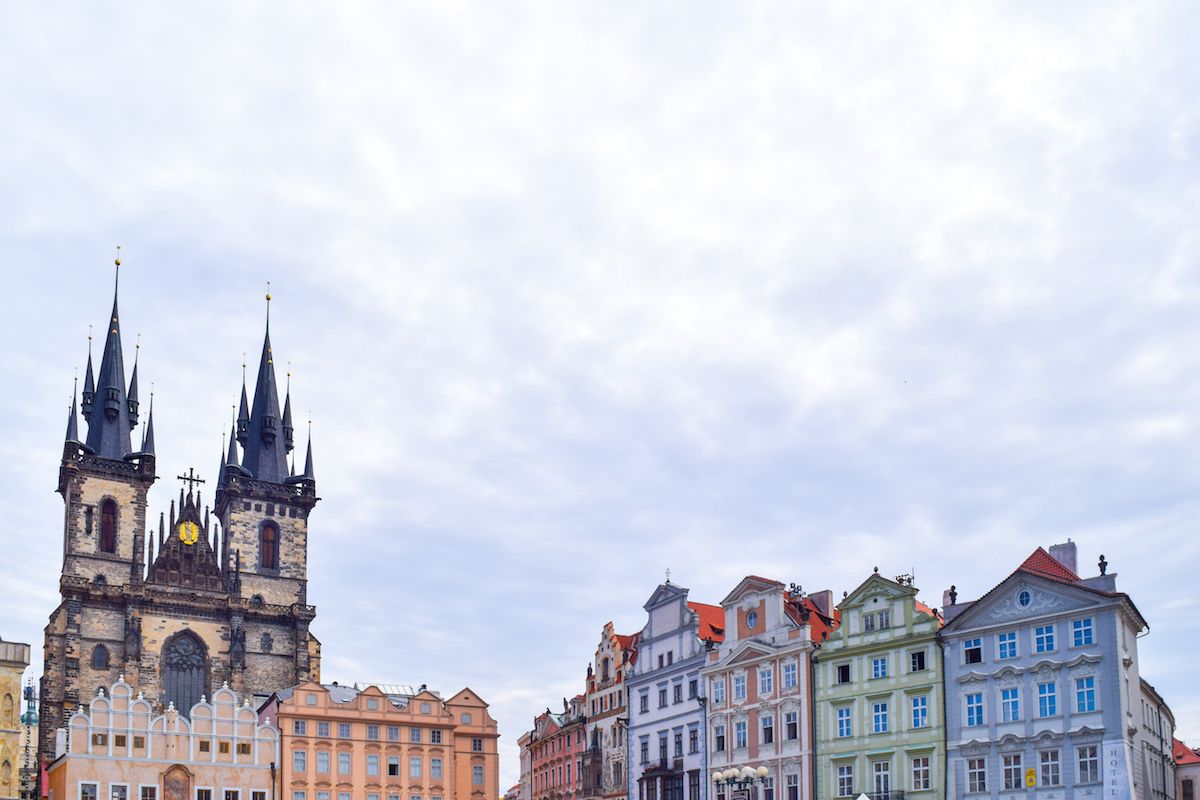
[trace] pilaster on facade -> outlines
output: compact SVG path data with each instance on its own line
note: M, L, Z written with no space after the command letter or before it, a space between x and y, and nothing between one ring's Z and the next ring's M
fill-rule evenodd
M708 800L708 755L705 738L705 693L700 671L708 654L722 641L724 620L720 607L688 601L688 589L667 582L659 586L644 606L649 620L638 636L638 655L626 678L629 715L627 746L629 755L628 790L630 800Z
M941 652L935 638L942 622L935 610L920 602L909 575L890 580L875 572L837 605L841 622L814 656L816 763L816 798L856 798L864 793L872 797L943 798L943 781L945 754Z
M943 648L943 671L946 695L947 783L949 796L1001 797L1029 787L1067 799L1099 796L1099 790L1133 798L1153 797L1136 757L1141 682L1136 639L1148 626L1129 596L1116 590L1116 575L1107 573L1107 562L1100 558L1100 575L1082 579L1076 572L1077 549L1070 541L1046 550L1039 547L1008 577L976 601L959 602L954 586L944 596L945 625L938 636Z
M707 684L708 703L707 738L710 752L709 773L735 767L767 768L766 781L748 788L749 800L807 800L813 796L813 741L811 728L813 697L811 660L814 649L838 627L838 612L832 606L832 595L828 590L808 595L770 579L749 575L722 601L725 635L719 649L708 654L702 673ZM725 785L715 785L716 800L727 800Z

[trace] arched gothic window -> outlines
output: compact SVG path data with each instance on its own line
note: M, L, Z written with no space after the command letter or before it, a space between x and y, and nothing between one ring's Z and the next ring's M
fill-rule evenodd
M265 569L278 569L279 543L279 531L274 523L268 522L262 525L260 532L260 566Z
M109 652L105 645L101 644L97 644L93 650L92 659L92 669L105 670L109 669Z
M0 718L6 726L16 727L15 706L12 694L6 693L3 700L2 714L0 714Z
M117 506L114 500L106 499L101 505L100 551L106 553L116 553L117 531Z
M208 665L207 650L203 642L191 631L184 631L171 638L163 649L161 659L162 702L165 707L169 702L173 702L177 711L184 716L189 716L192 706L199 702L202 695L207 694L208 680Z

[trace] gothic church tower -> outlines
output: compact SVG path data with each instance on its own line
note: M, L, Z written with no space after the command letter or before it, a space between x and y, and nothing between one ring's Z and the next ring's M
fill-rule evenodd
M272 691L319 678L319 644L309 631L316 609L307 604L307 516L317 501L310 443L304 473L293 477L285 464L293 439L289 394L280 415L268 333L252 411L243 396L237 436L245 452L239 463L234 439L222 457L217 482L217 524L213 524L198 487L205 482L190 470L184 479L188 486L158 519L157 532L148 530L148 493L157 476L152 402L137 447L132 444L139 421L137 358L126 385L116 291L98 372L94 372L90 352L81 398L73 398L57 485L65 503L61 600L46 626L38 752L43 765L53 757L55 731L83 701L122 676L161 709L172 703L183 712L226 682L240 694L265 699ZM78 411L88 426L86 439L79 435Z

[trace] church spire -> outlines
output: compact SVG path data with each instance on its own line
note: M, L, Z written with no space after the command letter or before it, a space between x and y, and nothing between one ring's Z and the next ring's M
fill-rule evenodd
M125 382L122 349L120 336L117 294L120 261L119 256L115 261L117 276L114 280L114 302L108 326L99 372L96 381L96 393L88 413L88 425L87 446L99 456L116 460L122 459L131 452L130 441L130 432L133 427ZM85 378L85 394L87 389Z
M147 423L145 428L141 450L142 455L155 455L155 448L153 422L153 392L151 392L149 409ZM135 380L136 378L136 365L135 367Z
M140 352L140 333L137 342L135 345L135 361L129 386L128 393L127 403L131 429L137 425L138 419L138 364Z
M285 439L281 434L281 418L269 331L269 310L270 294L267 293L268 317L252 405L246 430L241 467L256 479L275 483L283 483L288 477ZM242 426L239 418L239 433Z
M290 378L291 372L289 367L287 374L287 378L284 408L282 423L282 428L286 450L288 452L292 452L294 445L294 431L291 408L290 395Z
M307 449L305 461L304 472L302 478L309 481L315 481L315 477L313 469L312 443L311 426L311 420L309 423L309 431Z
M76 386L73 390L68 422L65 438L66 443L79 442L76 399L77 393L77 377L75 381Z
M88 355L84 386L82 398L82 411L85 418L90 415L92 408L95 391L95 387L92 360L92 337L89 325L88 348Z

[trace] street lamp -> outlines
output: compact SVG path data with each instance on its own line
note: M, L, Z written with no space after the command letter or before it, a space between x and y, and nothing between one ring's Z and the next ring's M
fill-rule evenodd
M731 767L723 771L713 771L712 778L718 787L727 787L738 790L747 790L756 783L764 783L770 774L770 770L765 766L761 766L756 769L749 766Z

